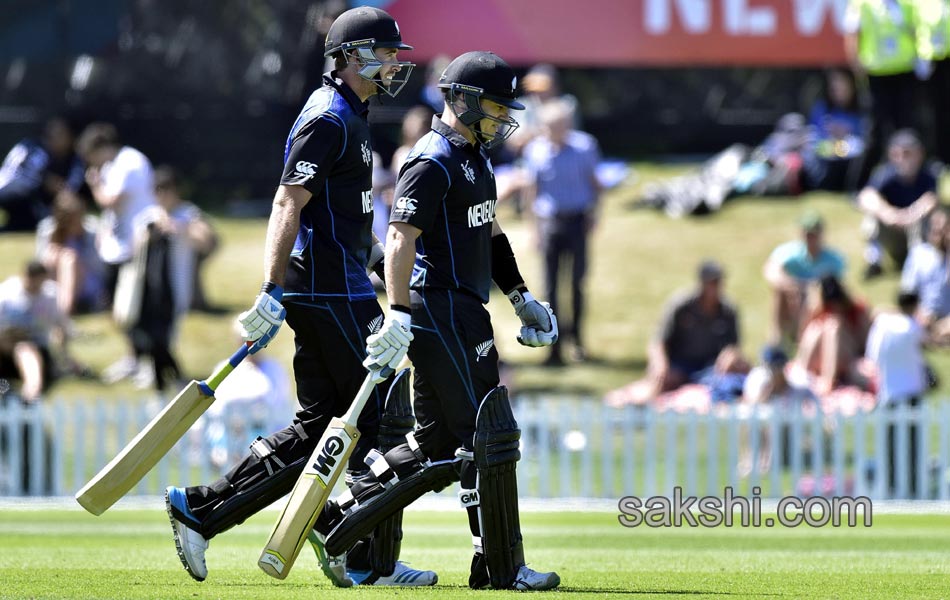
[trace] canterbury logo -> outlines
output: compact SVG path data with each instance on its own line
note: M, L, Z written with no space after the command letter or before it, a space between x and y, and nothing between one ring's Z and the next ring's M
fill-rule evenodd
M479 344L475 348L477 357L475 362L477 362L483 357L487 357L492 348L494 344L493 338L491 338Z
M295 166L295 170L299 173L306 176L310 178L314 176L318 167L316 164L310 162L302 161L298 161Z
M370 334L374 334L379 332L383 324L384 319L383 315L379 315L379 316L373 319L367 326Z
M320 454L312 466L313 469L325 477L327 477L336 463L336 457L342 453L345 445L342 439L336 436L328 438Z

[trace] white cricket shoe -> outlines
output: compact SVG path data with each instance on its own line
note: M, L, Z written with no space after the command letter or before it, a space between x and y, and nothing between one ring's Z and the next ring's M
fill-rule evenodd
M165 499L166 509L172 526L177 552L180 560L189 575L198 582L204 581L207 576L207 570L205 558L205 552L209 545L209 541L196 531L192 529L185 523L185 519L196 521L187 505L183 488L170 486L166 488Z
M553 572L543 573L534 571L525 565L522 565L517 572L515 580L512 586L512 590L525 591L540 591L554 589L560 584L560 579L557 573Z
M330 579L334 586L344 588L353 586L354 582L347 574L345 565L346 559L346 554L335 556L328 555L325 548L325 536L314 529L311 529L308 538L314 550L321 568L325 576Z
M356 583L362 585L387 586L412 587L431 586L438 582L438 575L434 571L413 569L401 561L396 561L393 573L388 576L380 576L375 579L370 578L371 572L354 572L350 573Z

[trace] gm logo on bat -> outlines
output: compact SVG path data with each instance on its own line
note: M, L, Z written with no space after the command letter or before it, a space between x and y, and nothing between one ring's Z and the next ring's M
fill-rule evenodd
M334 467L337 463L337 459L345 450L352 440L344 431L341 431L342 435L330 435L326 440L320 453L311 467L315 474L325 485L329 485L329 479Z

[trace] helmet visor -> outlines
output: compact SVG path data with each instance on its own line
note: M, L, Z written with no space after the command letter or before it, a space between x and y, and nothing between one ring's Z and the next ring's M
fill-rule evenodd
M408 81L415 63L407 61L383 61L378 58L372 45L365 44L355 47L356 59L359 66L358 75L365 79L374 82L380 92L395 97L403 88ZM385 69L387 75L383 76L384 67L396 67L396 68ZM350 55L347 55L349 61Z

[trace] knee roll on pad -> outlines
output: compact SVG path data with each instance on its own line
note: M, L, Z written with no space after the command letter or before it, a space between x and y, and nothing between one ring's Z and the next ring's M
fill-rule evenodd
M201 534L208 539L242 522L289 492L299 476L312 449L300 444L299 432L295 432L297 437L288 437L276 446L270 438L258 438L251 445L251 454L245 459L246 467L240 471L241 481L231 481L226 496L201 523Z
M334 525L326 540L326 551L332 555L339 555L351 548L357 541L375 529L377 525L429 491L439 490L458 480L458 459L433 462L428 461L417 449L413 451L409 444L403 444L386 454L386 459L398 476L398 481L387 488L378 483L373 490L367 489L362 497L357 496L358 507L346 514ZM397 463L394 459L411 457L408 463ZM415 442L410 433L407 438Z
M521 433L511 410L506 387L500 386L487 393L477 412L474 442L474 456L477 473L477 489L479 498L478 513L482 547L491 585L494 589L510 589L518 570L524 563L522 539L519 516L516 471L517 462L520 458L519 442Z
M381 418L378 440L379 449L384 454L405 443L407 435L413 431L415 424L410 395L410 370L406 368L397 373L389 389L383 414ZM374 573L384 576L390 576L394 571L396 562L399 557L403 535L402 525L403 515L399 509L396 513L380 522L374 530L369 557L369 561ZM384 456L378 456L371 452L366 461L377 478L382 480L387 474L386 469L392 470ZM393 477L388 480L395 484L399 478Z

